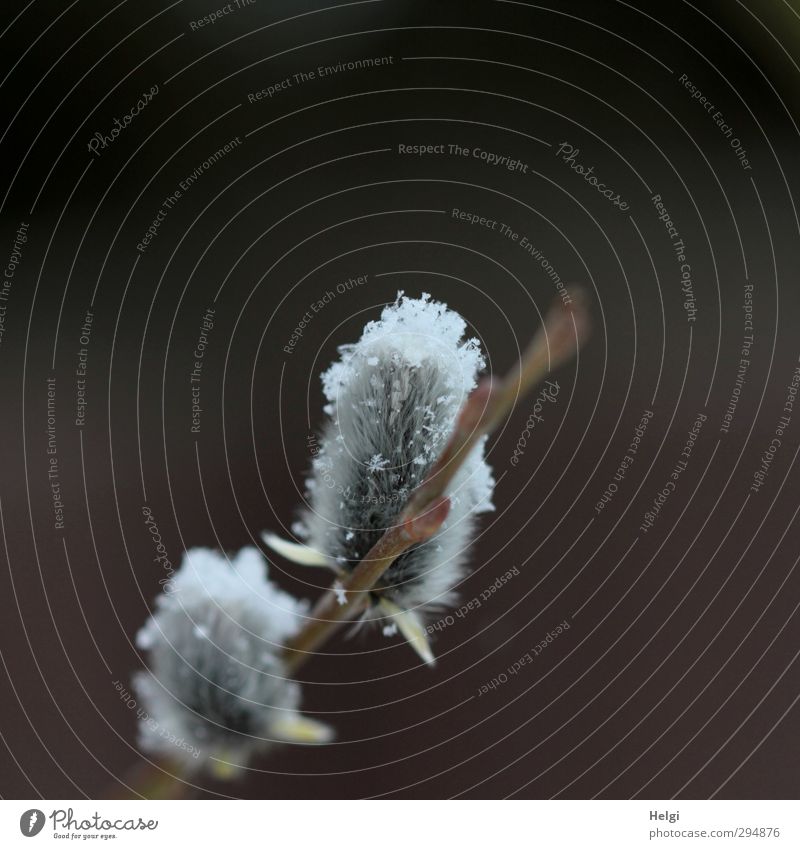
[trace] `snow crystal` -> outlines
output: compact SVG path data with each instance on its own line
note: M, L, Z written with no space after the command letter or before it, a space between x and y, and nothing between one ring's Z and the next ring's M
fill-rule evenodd
M441 302L434 301L427 293L418 299L408 298L400 292L395 303L384 308L380 320L368 322L358 343L340 346L341 359L330 366L322 376L324 394L330 403L335 404L341 388L348 385L357 374L360 360L376 366L381 358L392 357L411 366L420 366L427 361L446 363L450 383L456 395L463 396L476 386L475 375L486 365L476 339L462 340L467 325L464 319Z
M385 459L381 454L375 454L370 459L367 465L367 470L373 473L385 469L389 464L389 460Z

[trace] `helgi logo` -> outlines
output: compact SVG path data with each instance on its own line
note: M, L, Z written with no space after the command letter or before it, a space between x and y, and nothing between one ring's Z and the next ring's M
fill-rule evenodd
M44 826L45 822L45 815L41 810L35 809L30 809L22 814L20 818L20 829L23 835L30 837L38 835Z

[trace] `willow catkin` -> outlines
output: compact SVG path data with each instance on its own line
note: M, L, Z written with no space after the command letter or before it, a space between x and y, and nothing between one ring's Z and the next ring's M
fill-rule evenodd
M276 587L266 576L266 563L257 548L243 548L232 561L211 549L188 550L182 563L157 600L155 612L137 635L137 646L149 654L149 669L134 676L134 688L141 704L140 743L143 750L183 762L187 768L207 764L223 775L231 772L276 740L320 742L330 739L328 728L299 715L300 685L286 678L280 652L282 643L300 629L308 607Z
M368 322L358 342L340 347L340 357L322 376L327 420L323 427L307 484L307 507L295 529L307 545L307 551L267 535L265 541L288 556L306 563L327 563L340 572L350 572L397 518L414 488L422 482L452 433L456 417L485 364L477 339L464 339L466 323L457 313L426 295L414 300L400 293L395 303L384 308L380 320ZM376 613L395 617L402 612L414 617L412 630L419 637L419 613L452 603L455 587L462 577L478 513L492 510L493 475L484 458L485 440L480 440L447 489L452 505L448 519L431 539L406 551L390 566L372 596ZM417 640L415 647L429 661L429 652Z

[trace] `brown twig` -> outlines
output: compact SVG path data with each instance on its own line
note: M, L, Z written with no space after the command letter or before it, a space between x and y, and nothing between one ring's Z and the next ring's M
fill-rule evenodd
M589 335L589 321L586 301L582 292L575 291L568 308L558 298L546 315L544 323L510 373L499 381L484 379L470 395L458 415L453 433L425 479L413 493L401 512L395 525L388 529L346 579L336 582L317 602L307 624L283 649L288 674L294 674L342 623L361 613L368 602L368 594L395 560L409 548L430 538L447 518L451 503L445 493L449 484L478 441L497 426L512 410L518 398L534 388L549 372L575 353Z
M447 444L424 481L412 494L393 527L387 530L348 577L335 583L318 601L307 624L283 649L288 674L294 674L324 641L345 621L362 612L368 601L368 595L392 563L407 549L430 538L440 527L449 514L450 502L445 490L480 438L495 428L510 412L519 398L535 387L548 373L577 352L589 334L588 308L582 292L574 291L567 307L558 298L545 317L544 324L509 374L501 380L484 379L471 394L457 417L455 427ZM135 770L127 782L135 794L150 798L175 798L186 789L170 769L148 764Z

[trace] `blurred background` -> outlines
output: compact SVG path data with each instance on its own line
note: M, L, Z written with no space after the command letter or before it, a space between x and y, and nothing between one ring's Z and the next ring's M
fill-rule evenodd
M591 293L594 333L580 357L556 372L562 390L528 441L519 465L509 462L533 403L524 399L490 443L497 511L483 519L460 596L468 602L515 566L519 574L435 637L436 669L422 668L409 648L376 632L336 638L303 670L305 712L336 727L334 745L277 747L235 784L195 778L186 794L198 797L418 797L794 798L798 793L798 473L800 410L787 403L798 364L798 78L800 10L794 0L654 4L642 2L233 2L222 9L203 2L42 2L2 11L3 177L0 186L2 476L0 790L2 797L99 798L122 794L143 757L136 748L136 717L114 688L145 664L133 641L165 577L142 513L150 508L173 566L187 548L259 545L264 528L287 533L300 505L323 405L319 374L399 292L431 294L462 314L498 374L509 368L553 299L579 284ZM314 599L328 580L275 557L270 573L287 591ZM571 626L506 684L477 695L565 619ZM648 527L647 520L701 415L702 425L673 491ZM651 412L631 468L615 479L638 425ZM333 291L294 343L291 335L313 303ZM191 383L198 341L204 344L200 380ZM520 164L492 166L482 152ZM611 189L608 198L575 165ZM462 211L497 225L469 224Z

